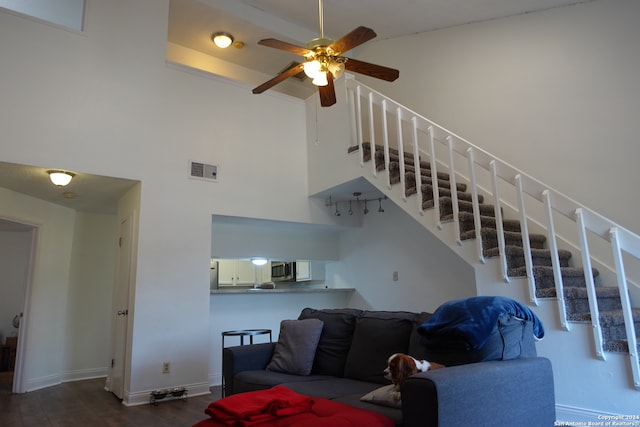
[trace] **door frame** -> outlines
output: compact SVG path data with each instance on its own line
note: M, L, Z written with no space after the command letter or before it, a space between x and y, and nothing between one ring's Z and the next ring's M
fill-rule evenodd
M24 288L24 302L21 313L20 326L18 329L18 336L12 390L13 393L26 393L26 388L24 374L26 370L26 359L25 354L28 337L28 332L30 321L32 292L37 258L39 237L41 225L28 222L24 220L2 216L0 220L4 220L28 227L31 239L29 250L27 272Z

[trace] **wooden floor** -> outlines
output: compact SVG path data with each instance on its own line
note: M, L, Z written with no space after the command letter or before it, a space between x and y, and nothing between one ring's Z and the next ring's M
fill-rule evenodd
M192 397L182 400L173 400L161 401L156 405L125 406L111 393L104 390L105 378L71 382L23 394L11 394L11 382L3 375L0 379L0 426L5 427L101 427L189 427L207 417L203 411L211 401L219 399L221 394L220 387L213 387L211 395Z

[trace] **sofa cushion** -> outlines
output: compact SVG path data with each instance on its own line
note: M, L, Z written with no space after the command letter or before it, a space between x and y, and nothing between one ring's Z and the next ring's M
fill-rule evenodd
M387 358L395 353L408 353L410 335L417 317L417 313L380 311L366 311L357 319L352 342L345 366L344 376L348 378L380 384L389 384L388 380L384 378L384 370L387 365Z
M280 384L290 384L296 382L302 382L309 383L314 381L329 380L335 378L330 376L317 376L313 375L303 376L264 370L250 370L237 373L233 378L233 382L232 386L233 394L267 389Z
M279 339L275 346L272 358L266 369L272 371L301 375L310 375L317 347L323 327L323 322L318 319L305 319L303 320L282 320L280 327Z
M422 338L418 331L418 327L432 316L432 313L422 312L418 314L414 323L410 337L408 354L420 360L428 359L426 356L426 349L422 342Z
M361 381L345 378L334 378L319 379L312 381L298 381L281 384L298 393L316 397L332 399L338 398L345 395L356 395L361 396L379 387L377 384ZM309 378L318 378L320 377L312 376Z
M344 374L344 369L348 353L351 346L356 319L363 311L355 309L325 309L321 310L309 308L304 308L299 316L299 319L318 319L324 322L324 327L318 344L312 370L312 374L319 375L328 375L342 377Z

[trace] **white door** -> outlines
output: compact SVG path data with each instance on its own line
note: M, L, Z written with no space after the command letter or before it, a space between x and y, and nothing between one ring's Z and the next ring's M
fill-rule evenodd
M108 383L107 388L121 400L124 394L124 383L126 372L126 360L129 317L129 296L131 277L131 264L133 221L133 216L130 216L120 224L116 273L116 279L114 285L114 293L112 309L112 349Z

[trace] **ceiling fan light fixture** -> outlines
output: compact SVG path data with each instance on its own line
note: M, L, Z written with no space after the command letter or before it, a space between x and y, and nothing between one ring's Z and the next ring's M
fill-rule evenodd
M317 86L327 86L328 84L327 75L326 77L326 72L319 72L317 76L312 80L312 83Z
M328 69L332 74L334 76L334 80L338 79L343 75L345 70L345 66L343 62L340 62L334 60L330 62Z
M305 62L303 66L304 71L307 76L312 79L314 79L320 74L321 66L320 62L317 60L310 60L306 62Z
M62 187L68 185L69 183L75 175L73 173L60 170L50 170L46 172L48 173L51 181L55 186Z
M232 35L228 33L224 32L215 32L211 37L211 38L215 45L219 47L224 49L227 48L233 43L234 39Z

